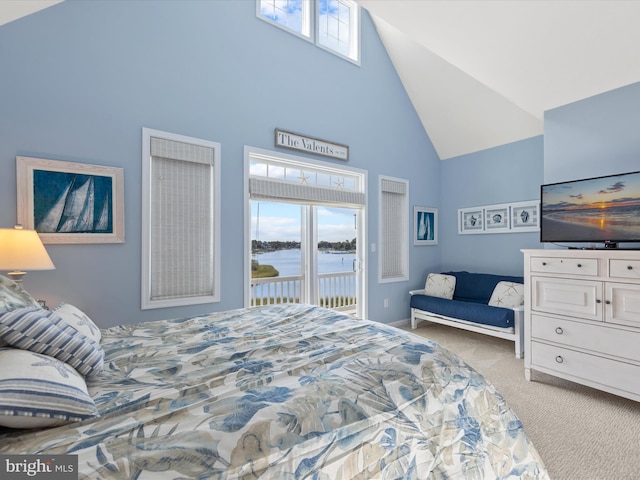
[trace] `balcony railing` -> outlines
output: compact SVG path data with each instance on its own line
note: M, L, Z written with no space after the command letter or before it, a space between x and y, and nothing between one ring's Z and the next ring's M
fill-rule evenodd
M287 276L285 277L255 278L251 280L251 306L281 303L298 303L308 301L304 296L303 276ZM330 273L318 274L318 304L326 308L341 310L350 310L356 306L356 272L340 272L338 273Z

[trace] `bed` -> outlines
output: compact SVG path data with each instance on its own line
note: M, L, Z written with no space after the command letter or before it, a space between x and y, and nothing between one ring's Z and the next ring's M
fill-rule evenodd
M95 410L76 415L81 419L49 418L55 424L33 428L3 428L0 432L0 454L77 455L80 479L300 479L430 478L437 479L545 479L549 477L539 455L525 433L520 421L493 386L455 355L435 343L396 328L309 305L291 304L233 310L195 317L124 325L103 330L91 341L92 328L83 337L104 354L102 367L81 375ZM68 324L84 314L70 306L75 315L59 310L43 314L63 329L58 319L67 316ZM0 350L0 365L6 371L1 354L46 355L5 344ZM0 387L0 413L10 411ZM84 325L76 324L78 331L92 325L85 314ZM0 313L0 324L5 323L12 311ZM20 307L35 316L35 306Z

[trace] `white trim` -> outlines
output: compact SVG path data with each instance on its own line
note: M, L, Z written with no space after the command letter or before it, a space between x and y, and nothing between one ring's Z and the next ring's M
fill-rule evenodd
M220 177L221 167L221 148L220 143L142 127L142 200L141 223L142 230L141 247L141 309L147 309L220 302L221 238L220 226L221 204L221 181ZM169 140L203 146L212 148L214 152L213 178L213 209L214 221L213 225L214 259L214 290L213 295L200 296L166 300L151 300L151 284L150 273L151 261L149 248L151 232L150 218L151 206L150 202L151 186L151 136Z
M360 275L355 276L360 280L357 284L358 295L357 314L362 318L366 318L367 312L368 287L367 276L367 218L368 212L367 199L368 171L348 166L343 166L284 153L245 145L244 150L244 172L243 187L244 209L244 279L243 283L244 299L244 305L249 307L251 300L250 289L251 267L251 212L249 188L250 172L250 162L252 158L274 161L282 161L298 167L310 166L339 174L347 172L353 176L358 177L359 183L358 187L365 196L365 203L363 207L357 210L357 259Z

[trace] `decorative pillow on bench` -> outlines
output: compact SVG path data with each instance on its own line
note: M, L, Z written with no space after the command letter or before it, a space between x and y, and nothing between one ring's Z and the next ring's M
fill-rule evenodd
M453 297L456 284L456 277L452 275L429 273L425 283L425 295L448 299L452 299Z
M519 283L505 281L501 281L496 286L487 305L506 308L512 308L520 306L524 304L524 285Z

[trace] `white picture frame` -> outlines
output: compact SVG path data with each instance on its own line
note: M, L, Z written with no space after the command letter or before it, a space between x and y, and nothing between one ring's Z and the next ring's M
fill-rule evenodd
M512 232L535 232L540 230L540 216L539 212L540 204L536 199L531 201L518 202L511 204L510 224Z
M458 234L485 234L539 232L540 217L538 200L525 201L470 207L458 209Z
M458 234L476 234L484 232L484 209L481 207L473 207L469 208L458 209Z
M16 161L17 183L17 212L18 222L26 228L36 230L44 244L125 243L124 222L124 169L90 164L17 156Z
M493 205L484 207L484 224L486 233L502 233L508 231L510 228L510 204L502 204L500 205Z
M428 207L414 206L414 219L413 224L414 226L413 245L437 245L438 241L438 211L436 208Z

